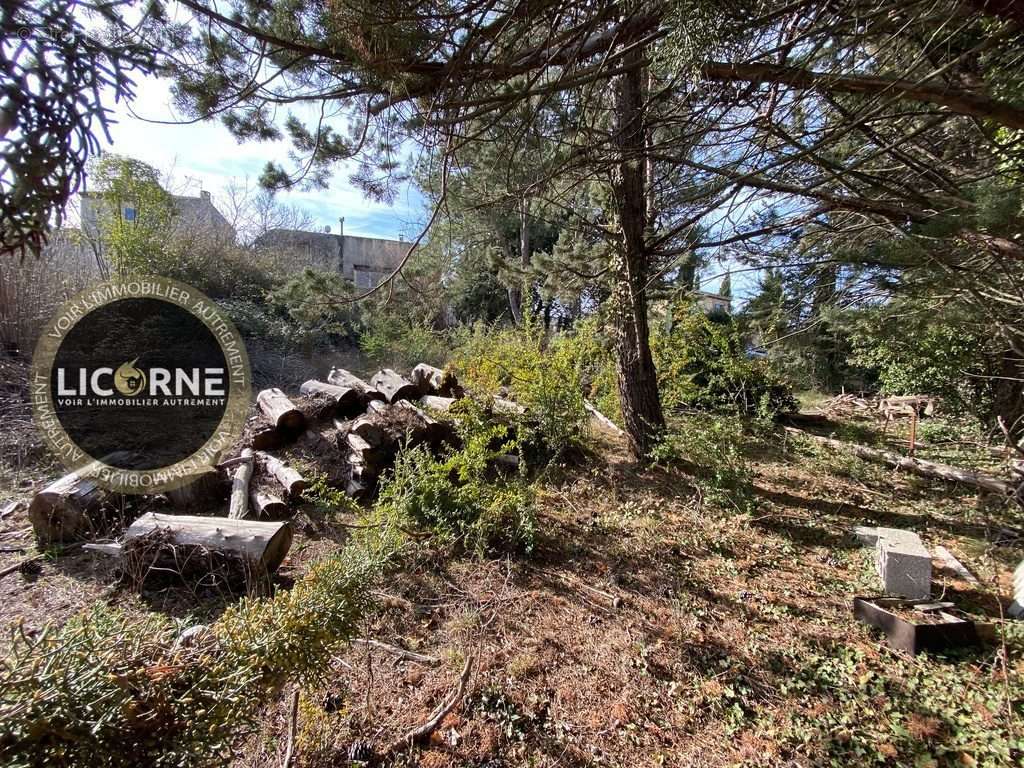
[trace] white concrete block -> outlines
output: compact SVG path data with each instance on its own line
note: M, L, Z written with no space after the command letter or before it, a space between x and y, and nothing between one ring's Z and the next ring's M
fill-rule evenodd
M912 532L895 529L879 529L879 537L876 545L877 567L886 593L913 599L923 599L930 596L932 563L931 555L918 536Z
M1015 618L1024 618L1024 561L1021 562L1014 571L1014 600L1008 610L1009 615Z

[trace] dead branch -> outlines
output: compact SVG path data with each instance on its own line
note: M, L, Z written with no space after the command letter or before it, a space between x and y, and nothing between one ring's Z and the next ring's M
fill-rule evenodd
M418 663L430 666L436 666L441 663L438 658L413 652L394 645L370 638L364 639L358 638L352 640L352 645L363 645L381 650L396 656L401 659Z
M450 697L438 706L427 721L407 733L399 739L391 743L378 757L383 760L398 753L412 745L424 741L438 728L444 719L465 697L466 691L475 657L469 656L464 665L457 688Z

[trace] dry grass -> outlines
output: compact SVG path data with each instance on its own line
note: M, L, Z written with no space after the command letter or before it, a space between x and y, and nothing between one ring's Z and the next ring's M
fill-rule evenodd
M937 676L950 675L967 691L976 689L1011 708L985 713L987 727L1004 742L1018 730L1024 666L1017 648L987 647L960 660L898 660L850 612L851 597L874 588L869 560L847 531L855 524L874 523L914 528L932 545L945 544L982 580L982 589L939 575L944 595L983 616L996 617L1009 592L1009 573L1024 551L1013 516L963 491L793 445L762 447L753 459L758 508L751 516L729 515L703 505L682 473L633 468L617 445L603 445L593 463L553 470L540 484L541 540L531 561L459 559L421 542L379 592L378 608L364 628L365 635L442 659L436 668L406 661L369 646L346 647L332 662L326 684L301 691L296 746L298 766L339 766L368 745L385 745L422 721L454 689L465 656L477 658L466 705L449 715L430 743L399 759L401 764L429 766L737 765L909 764L920 751L935 753L938 764L971 764L975 747L965 746L925 701L893 689L889 710L868 690L835 688L818 670L851 658L853 680L892 674L892 684L907 685L914 670ZM207 619L218 614L228 595L190 593L179 584L144 588L141 596L115 589L109 563L88 554L47 561L38 577L13 575L0 582L0 604L5 625L21 613L36 629L98 599ZM347 521L302 510L295 545L278 578L284 588L316 558L344 544ZM237 765L279 766L285 750L291 687L267 706L262 729L241 743ZM846 705L858 713L848 728L813 731L813 723ZM878 743L857 760L837 756L856 745ZM887 717L907 735L885 740ZM7 532L28 525L20 515L1 524Z

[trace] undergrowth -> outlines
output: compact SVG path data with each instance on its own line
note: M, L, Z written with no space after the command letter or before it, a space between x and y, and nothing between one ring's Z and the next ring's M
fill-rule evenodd
M536 532L536 513L533 490L518 473L505 470L500 459L521 452L521 437L513 437L509 426L489 422L481 405L466 397L452 411L461 442L461 448L449 450L438 459L424 445L400 452L393 469L382 482L375 513L400 524L428 529L438 541L481 556L505 552L530 553L534 547Z
M745 443L753 438L745 429L745 422L735 417L693 414L678 420L666 432L651 454L652 461L664 465L678 465L689 471L702 495L704 501L720 508L744 513L753 510L755 503L752 480L753 474L743 452Z
M219 620L188 644L178 642L182 625L156 614L132 615L104 605L34 637L18 630L0 672L0 760L5 765L186 766L228 764L234 744L256 720L261 709L253 703L269 700L285 679L313 680L325 673L332 650L349 639L367 607L368 587L401 547L401 534L386 525L372 528L356 543L314 565L294 587L267 598L247 598L228 608Z

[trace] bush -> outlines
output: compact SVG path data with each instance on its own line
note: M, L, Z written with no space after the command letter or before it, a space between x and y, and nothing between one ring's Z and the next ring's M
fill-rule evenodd
M379 309L368 317L359 339L359 348L378 365L403 370L422 362L443 367L448 355L448 344L444 334L433 330L424 325Z
M383 526L364 540L315 565L292 589L268 598L249 598L228 609L209 631L186 647L176 643L181 627L168 618L151 614L137 617L103 606L68 622L63 628L33 637L18 633L0 671L0 761L9 766L59 765L150 766L213 765L230 763L230 748L244 729L254 723L259 706L286 677L311 680L325 673L332 649L352 636L367 605L367 587L398 547L393 529Z
M681 465L692 474L705 500L717 506L733 509L740 512L750 512L754 505L752 474L741 450L746 437L743 423L736 417L697 415L687 417L668 431L652 452L652 459L657 463L665 465Z
M652 349L654 354L663 406L669 412L686 408L769 418L780 412L796 410L798 405L789 386L776 375L766 361L748 358L739 331L729 317L712 319L698 309L682 305L674 310L672 327L668 331L660 330L652 334Z
M518 434L527 455L551 458L581 444L585 434L587 420L583 395L582 372L574 345L564 337L547 338L539 325L528 318L520 328L497 331L477 326L456 351L454 363L462 383L469 389L486 394L497 394L503 387L527 412L517 425Z
M408 523L429 530L443 541L481 556L505 552L531 552L535 543L536 515L532 491L520 477L500 478L494 459L517 449L507 427L489 423L481 406L466 397L453 409L463 446L439 458L433 457L424 445L400 452L393 470L382 483L376 512L399 525Z

